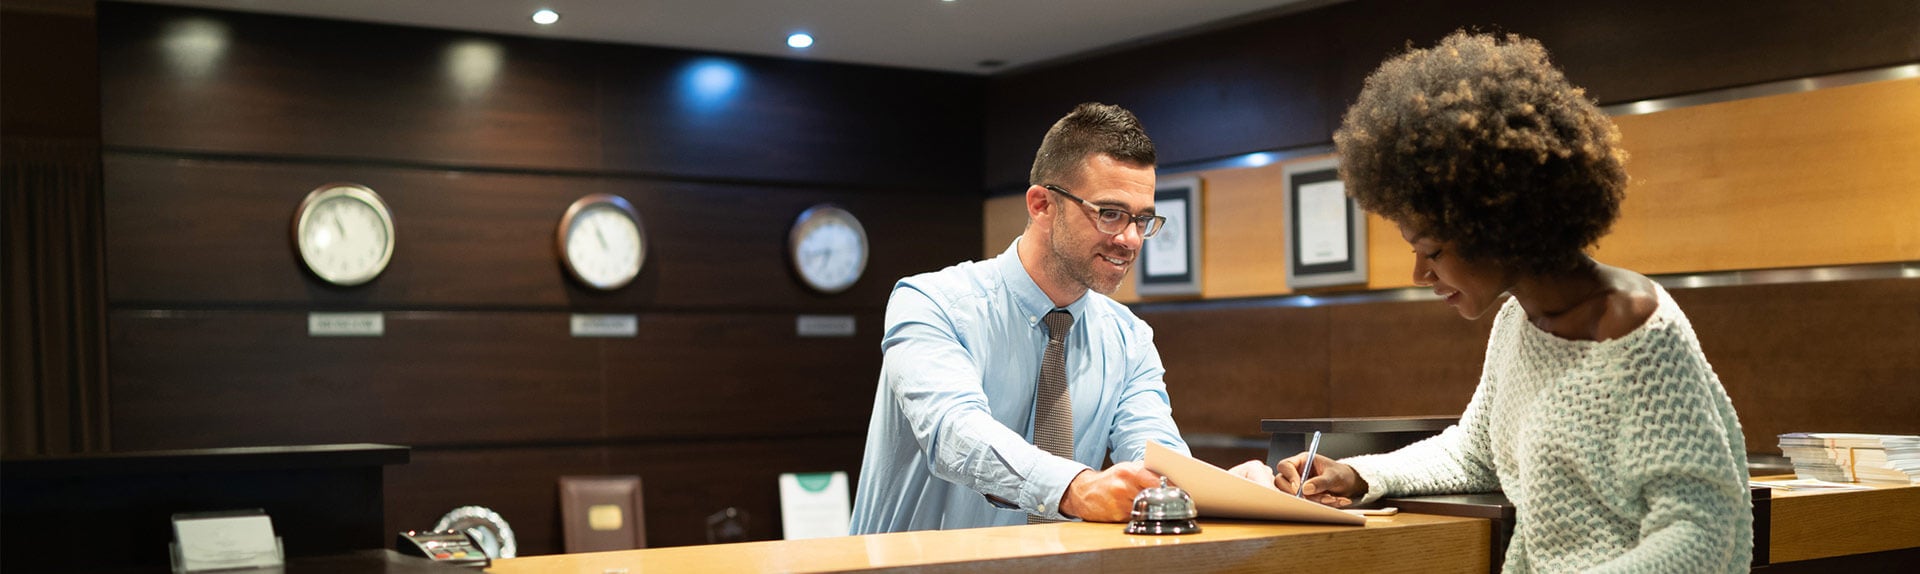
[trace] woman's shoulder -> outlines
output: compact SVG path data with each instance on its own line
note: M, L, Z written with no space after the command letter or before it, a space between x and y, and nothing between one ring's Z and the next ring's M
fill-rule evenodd
M1607 302L1594 329L1598 340L1616 340L1633 332L1653 319L1653 315L1661 306L1661 293L1657 284L1647 276L1607 265L1601 265L1601 272L1613 286L1613 292L1607 295Z
M1653 280L1633 271L1614 267L1604 267L1604 273L1613 285L1613 289L1606 299L1604 309L1595 327L1596 340L1604 341L1624 337L1647 325L1662 304L1658 285Z

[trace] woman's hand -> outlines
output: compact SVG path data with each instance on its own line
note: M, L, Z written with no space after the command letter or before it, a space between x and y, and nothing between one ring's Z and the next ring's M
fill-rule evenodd
M1304 465L1308 455L1302 452L1277 463L1273 484L1288 495L1298 492L1306 499L1337 508L1352 505L1353 499L1363 496L1367 491L1367 485L1350 466L1327 457L1316 455L1311 470L1312 476L1307 477L1303 489L1300 485L1300 467Z

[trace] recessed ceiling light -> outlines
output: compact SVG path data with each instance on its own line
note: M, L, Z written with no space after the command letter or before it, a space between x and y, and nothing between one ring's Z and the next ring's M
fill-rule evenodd
M541 9L532 14L532 19L535 23L543 25L549 25L559 21L560 15L556 12L549 9Z
M810 47L814 41L812 37L805 33L794 33L788 37L787 42L790 47L801 49Z

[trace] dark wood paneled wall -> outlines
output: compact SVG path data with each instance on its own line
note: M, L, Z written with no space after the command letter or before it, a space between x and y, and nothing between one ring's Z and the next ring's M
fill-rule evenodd
M102 103L107 145L124 148L486 168L568 171L744 181L806 182L884 190L891 194L977 192L982 79L970 76L489 35L103 2L101 12Z
M1855 0L1844 2L1761 0L1749 2L1634 0L1545 4L1526 0L1426 1L1354 0L1196 35L995 76L988 94L986 182L995 189L1024 185L1033 147L1064 108L1092 99L1123 105L1137 113L1159 146L1162 165L1326 143L1366 77L1384 59L1412 44L1426 46L1458 28L1513 32L1541 40L1571 80L1605 104L1920 61L1920 4L1907 0Z
M315 305L324 307L595 308L828 310L883 307L895 275L932 269L967 258L972 250L945 244L945 238L978 236L980 203L976 195L842 190L835 187L693 182L646 178L478 172L327 163L313 164L265 159L238 161L110 152L105 161L111 299L121 306ZM397 243L392 266L372 282L349 290L323 287L308 277L291 246L292 210L310 190L333 181L354 181L381 193L393 210ZM640 214L649 241L646 265L632 286L607 294L570 283L555 255L554 232L570 201L589 193L614 193L629 199ZM791 279L785 255L788 226L808 205L831 201L861 216L873 243L868 274L848 292L832 297L817 296Z
M116 450L355 442L411 444L414 463L389 470L386 506L390 530L425 528L455 506L477 504L497 509L514 525L525 555L561 550L556 477L573 474L641 474L650 546L705 543L705 517L730 505L749 512L753 538L778 538L778 473L857 469L878 370L880 318L893 280L971 258L980 239L981 77L104 2L99 9L111 417ZM351 288L324 286L302 269L289 238L293 210L308 191L336 180L365 184L393 208L397 246L390 268L369 284ZM637 207L649 242L646 266L633 284L609 294L582 288L569 280L555 256L554 231L570 201L591 193L621 194ZM826 201L860 215L873 246L866 274L851 290L831 297L811 293L794 280L785 255L788 227L801 210ZM308 311L383 311L386 332L379 338L313 338L305 332ZM639 335L613 339L570 337L568 315L577 311L634 314ZM855 317L854 337L800 338L795 317L815 312Z
M1470 400L1483 360L1493 318L1467 321L1437 301L1298 307L1190 308L1179 303L1144 307L1140 315L1152 325L1166 366L1175 415L1184 432L1258 436L1259 418L1458 415ZM1920 282L1909 278L1858 281L1671 289L1671 293L1693 325L1704 351L1739 413L1749 452L1777 452L1777 434L1806 430L1920 434L1920 393L1912 383L1920 378Z

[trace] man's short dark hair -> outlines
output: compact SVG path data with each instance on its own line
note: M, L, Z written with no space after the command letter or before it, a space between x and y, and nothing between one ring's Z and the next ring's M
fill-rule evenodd
M1434 240L1453 243L1460 257L1487 258L1522 272L1540 274L1564 271L1582 260L1583 249L1594 244L1617 218L1627 180L1618 130L1606 115L1552 65L1541 43L1515 35L1500 36L1454 32L1431 49L1415 50L1387 61L1371 75L1334 136L1347 189L1362 207Z
M1030 185L1068 184L1078 177L1079 171L1086 160L1096 155L1106 155L1125 164L1142 167L1153 167L1157 161L1154 145L1132 113L1119 106L1089 102L1080 104L1070 113L1055 123L1046 134L1035 158L1030 174Z

